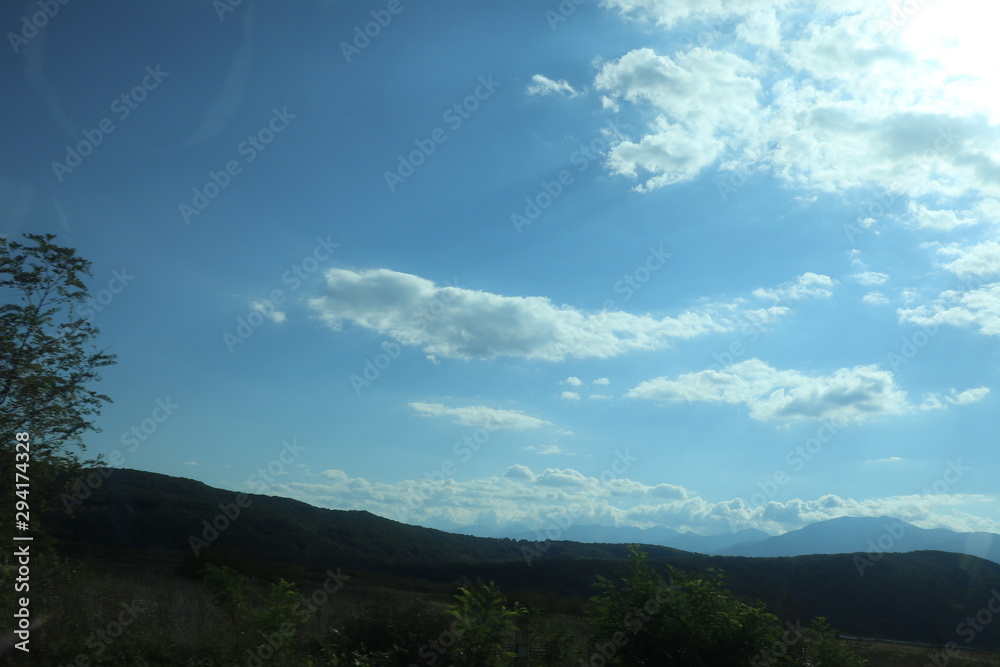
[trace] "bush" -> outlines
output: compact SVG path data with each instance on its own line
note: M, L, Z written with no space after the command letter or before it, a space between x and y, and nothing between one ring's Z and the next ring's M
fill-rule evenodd
M452 663L457 667L483 667L508 664L515 655L509 651L504 651L504 646L516 628L516 619L526 610L516 604L509 607L496 585L492 583L480 586L478 590L467 587L460 588L448 613L456 619L456 633L460 638L450 653Z
M420 653L430 651L430 643L443 635L449 627L449 618L439 605L425 600L414 600L403 603L384 601L367 605L345 621L343 627L332 635L333 652L347 664L354 664L349 660L364 660L359 664L373 664L406 667L414 663L426 664L425 657L421 657Z
M840 645L822 618L809 631L792 624L784 625L760 603L741 600L724 588L721 574L713 570L702 576L687 575L669 566L666 581L652 568L637 544L630 547L630 562L627 571L618 584L600 576L597 582L601 592L592 599L593 606L589 615L591 630L590 665L683 665L691 667L757 666L810 664L819 667L853 667L866 664L846 648Z

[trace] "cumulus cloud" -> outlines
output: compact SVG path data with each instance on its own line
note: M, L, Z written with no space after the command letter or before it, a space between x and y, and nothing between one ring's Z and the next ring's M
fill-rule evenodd
M579 378L574 376L571 376L566 379L560 382L560 384L564 384L575 387L583 386L583 382Z
M851 276L860 284L864 286L873 286L883 284L890 279L886 273L872 272L868 271L855 274Z
M532 83L528 85L527 91L529 95L541 95L560 94L573 97L579 93L565 80L553 80L540 74L537 74L532 77Z
M984 495L952 494L947 486L934 485L910 495L860 499L845 498L831 494L812 499L793 498L784 502L768 501L755 504L738 497L712 502L684 486L663 482L646 484L612 472L610 459L607 470L588 474L571 468L548 468L538 473L522 463L509 466L502 474L460 481L452 478L373 482L349 475L343 470L330 470L305 478L309 481L272 483L266 492L291 497L323 507L370 511L388 518L457 532L477 524L519 530L543 529L559 525L554 519L572 516L573 523L647 527L653 525L693 529L707 534L729 532L743 528L756 528L774 534L803 527L809 523L845 516L893 516L925 528L945 527L954 530L1000 532L1000 524L978 515L977 510L994 507L998 498ZM892 457L870 465L899 463Z
M990 92L996 88L995 74L971 57L971 48L988 48L988 36L969 32L982 10L969 0L959 0L945 8L922 7L922 19L941 27L934 44L921 43L910 29L880 30L890 11L886 6L854 0L829 0L818 4L801 0L730 2L719 0L605 0L605 5L629 17L692 36L702 46L667 54L642 47L601 65L593 84L606 96L605 108L619 114L627 104L656 119L640 134L611 147L608 164L612 172L641 180L636 190L647 191L692 179L710 165L743 172L767 171L792 185L828 192L873 185L883 191L912 197L973 195L988 198L1000 195L1000 128ZM909 215L915 226L941 230L975 222L975 217L914 205ZM742 59L749 47L768 53L766 71ZM881 202L871 201L858 219L874 221L886 212Z
M712 369L682 375L675 379L662 377L642 382L627 393L626 397L665 402L717 402L747 405L752 418L763 421L830 420L841 422L858 422L877 417L903 413L909 409L905 392L897 387L892 373L875 366L859 366L839 369L828 376L810 376L794 370L778 370L755 358L717 370Z
M943 292L934 300L912 308L899 308L897 312L900 322L907 322L927 327L945 324L961 328L972 328L981 334L989 336L1000 336L1000 283L993 283L980 288L962 291L950 290Z
M717 159L731 144L731 130L756 126L760 83L748 74L756 68L738 55L698 47L674 56L661 55L648 48L635 49L617 60L603 64L595 79L595 86L617 107L619 99L650 106L658 114L648 127L648 133L638 141L622 140L609 150L607 164L614 173L637 177L640 170L652 175L636 189L645 191L690 179Z
M596 386L607 386L611 384L609 378L603 377L594 380L592 384Z
M737 36L745 42L775 51L781 47L781 25L773 8L768 8L755 11L747 15L745 20L736 29Z
M920 229L929 229L939 231L949 231L957 227L976 224L980 221L973 217L965 217L952 210L933 210L924 205L917 202L911 201L908 205L908 212L913 224Z
M587 312L570 306L553 304L548 298L536 296L514 297L450 286L440 286L419 276L383 269L360 271L333 268L326 273L326 293L309 301L310 306L329 327L340 332L346 322L393 338L405 345L422 347L427 355L464 359L507 357L561 361L567 358L608 358L636 350L664 349L673 341L735 330L748 321L759 327L788 312L786 307L753 308L744 298L726 303L708 303L685 310L675 316L638 315L622 311Z
M603 5L635 19L653 22L665 28L671 28L681 22L694 18L727 18L741 17L767 10L781 9L794 4L788 0L774 0L767 2L760 0L752 0L736 3L719 0L603 0ZM707 29L721 29L723 24L709 21L703 26Z
M570 391L563 391L560 396L562 399L566 400L579 401L581 397L579 393Z
M961 247L954 245L943 247L938 250L939 254L948 257L955 257L955 259L943 265L945 269L961 277L975 276L980 277L990 277L1000 274L1000 243L993 241L988 241L967 247Z
M439 403L412 402L408 405L418 414L429 417L451 417L455 423L475 427L481 427L492 430L502 429L521 430L544 427L550 422L526 415L519 411L493 408L484 405L457 407L449 407Z
M870 305L885 305L889 304L889 300L883 292L873 291L865 294L862 298L863 302Z

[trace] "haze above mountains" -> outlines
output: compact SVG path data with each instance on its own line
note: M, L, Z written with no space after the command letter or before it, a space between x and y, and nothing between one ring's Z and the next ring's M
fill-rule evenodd
M925 550L933 550L977 556L1000 564L1000 535L985 532L961 533L945 529L925 529L895 518L884 517L843 517L819 522L776 536L771 536L761 530L749 529L716 535L705 536L690 532L684 533L661 526L647 529L593 525L572 525L565 528L507 533L494 533L490 536L532 540L556 539L588 543L636 543L665 546L687 551L712 555L762 557L772 557L865 552L887 552L900 553Z

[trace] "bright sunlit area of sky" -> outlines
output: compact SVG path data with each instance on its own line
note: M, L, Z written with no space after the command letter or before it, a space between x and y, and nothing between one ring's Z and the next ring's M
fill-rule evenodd
M498 536L548 526L569 511L578 524L667 527L707 534L750 528L778 533L839 516L894 516L923 527L1000 532L997 384L1000 378L1000 124L996 8L969 0L942 2L643 0L280 2L221 0L124 3L41 0L3 5L0 195L4 236L49 232L93 262L92 300L82 307L119 363L104 370L100 389L111 397L86 452L136 468L459 532Z

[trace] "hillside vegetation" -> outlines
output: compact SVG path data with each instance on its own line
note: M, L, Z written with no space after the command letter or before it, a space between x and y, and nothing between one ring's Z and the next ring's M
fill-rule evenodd
M771 558L712 557L665 548L479 538L402 524L364 512L319 509L290 499L232 493L190 480L131 470L102 470L98 488L64 497L64 508L46 524L58 548L39 569L36 618L45 617L34 638L63 665L142 664L403 665L522 664L863 665L860 654L873 655L875 664L925 664L936 649L951 664L988 658L927 647L920 662L890 662L901 648L835 641L834 634L986 649L1000 648L1000 624L983 624L966 643L963 623L986 609L993 590L1000 590L1000 566L978 558L939 552L882 555L860 575L850 554ZM530 662L515 662L518 645L529 654Z

